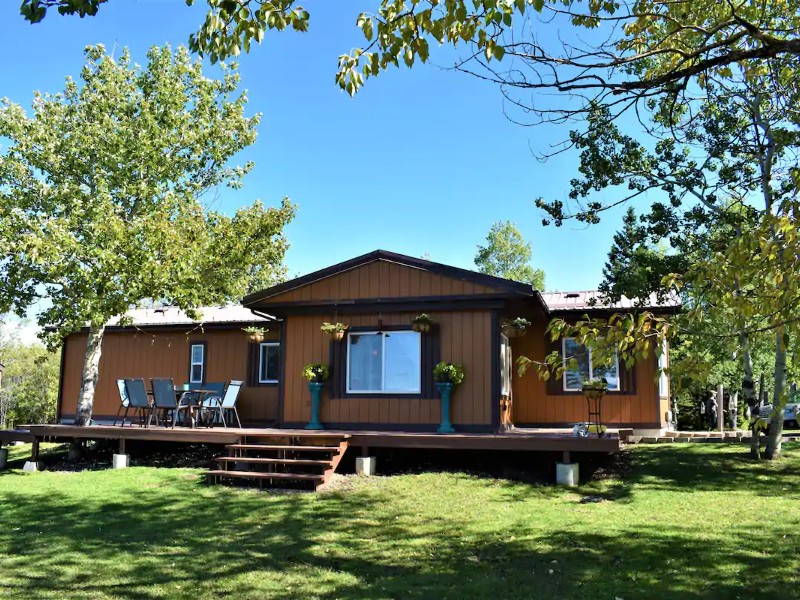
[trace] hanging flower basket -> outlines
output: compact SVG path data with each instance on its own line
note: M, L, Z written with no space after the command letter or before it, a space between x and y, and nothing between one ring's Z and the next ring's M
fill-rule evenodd
M347 326L341 323L334 323L324 322L321 327L321 331L328 334L333 340L338 341L343 340L347 327Z
M242 330L247 333L250 341L256 343L260 343L264 341L266 331L264 328L256 327L247 327Z
M411 324L412 330L421 333L425 333L429 332L432 327L433 323L431 317L427 314L423 313L413 319Z
M530 325L530 321L521 317L513 319L505 319L501 324L502 333L510 338L514 338L523 336Z

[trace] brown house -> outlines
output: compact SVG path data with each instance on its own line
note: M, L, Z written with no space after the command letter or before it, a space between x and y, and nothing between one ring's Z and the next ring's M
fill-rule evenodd
M330 429L434 431L440 420L440 402L432 377L433 366L441 360L463 365L467 375L453 396L452 421L457 431L492 432L508 426L563 426L587 420L586 402L579 389L582 378L603 373L611 385L602 409L605 424L651 429L667 427L669 381L659 370L656 355L628 370L621 364L601 369L570 340L562 340L559 350L583 355L579 369L545 383L532 373L519 378L512 362L521 354L540 360L552 349L543 332L549 319L600 311L591 306L592 292L542 294L525 284L389 252L375 251L245 297L242 307L207 309L202 322L191 321L174 309L132 312L133 325L111 326L104 340L95 410L96 421L112 420L120 404L114 380L126 377L172 377L177 383L243 379L247 384L238 405L242 420L252 424L303 427L310 419L310 394L300 372L306 363L329 364L332 374L322 401L320 420ZM64 349L59 409L59 420L70 421L75 413L86 333L75 333L67 339ZM525 335L510 340L501 332L502 319L524 317L532 322ZM319 330L323 322L341 322L348 326L346 336L337 342ZM426 333L413 332L410 322L422 312L430 315L435 325ZM263 343L252 343L242 329L251 324L269 329Z

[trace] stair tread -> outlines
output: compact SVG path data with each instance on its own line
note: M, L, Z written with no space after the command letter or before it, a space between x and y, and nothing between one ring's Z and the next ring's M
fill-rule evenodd
M339 446L318 446L280 445L248 444L228 444L225 448L234 449L274 450L308 451L329 452L339 452Z
M280 479L291 480L314 481L319 481L323 480L323 475L319 474L272 473L252 471L210 470L205 474L216 476L240 478L263 479Z
M216 461L223 462L236 462L255 463L278 464L310 465L329 466L332 464L332 460L298 459L264 458L260 457L242 457L220 456L215 458Z

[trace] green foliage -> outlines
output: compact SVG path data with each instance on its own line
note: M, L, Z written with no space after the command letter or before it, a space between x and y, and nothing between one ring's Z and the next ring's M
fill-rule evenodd
M522 317L518 317L516 318L503 320L502 327L505 328L515 329L521 332L526 330L532 323L527 319Z
M459 384L464 380L465 372L463 366L457 364L445 362L440 362L433 368L434 381L442 383L452 383L454 386Z
M343 332L347 330L347 326L344 324L339 322L335 323L324 322L320 328L323 333L331 334L335 334Z
M285 200L279 208L265 208L259 202L239 210L233 217L208 209L203 194L219 186L238 187L253 164L233 165L231 159L255 140L259 116L245 116L246 95L236 93L239 78L234 67L224 67L222 80L209 79L185 49L152 48L145 68L132 63L127 49L114 59L100 46L88 47L80 84L68 77L63 93L51 95L36 94L32 114L5 99L0 108L0 136L8 140L0 157L0 246L9 249L0 268L0 312L11 310L22 316L45 295L52 303L38 313L38 322L52 347L69 333L89 324L98 327L145 300L156 298L192 312L194 307L239 298L253 285L261 286L284 277L282 261L287 245L282 228L294 215L294 207Z
M253 326L250 326L243 328L242 332L243 331L249 335L262 338L268 330L262 327Z
M304 366L302 372L303 378L310 382L322 383L328 380L330 373L328 366L318 363L311 363Z
M423 333L429 331L433 324L433 321L430 315L426 313L423 313L412 319L412 329L415 331L421 332Z
M544 272L531 266L532 251L531 244L525 241L517 227L510 221L493 223L486 239L486 246L479 246L474 262L480 272L487 274L525 283L530 283L536 290L543 290L545 279Z
M13 340L0 346L0 362L6 366L0 382L0 428L11 428L24 424L52 423L55 419L59 381L60 366L59 353L49 351L40 344L26 345Z

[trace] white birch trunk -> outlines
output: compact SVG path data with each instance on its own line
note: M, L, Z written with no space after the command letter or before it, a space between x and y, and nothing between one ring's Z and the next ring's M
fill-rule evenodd
M772 401L773 411L770 422L769 433L766 440L765 455L767 459L773 460L781 457L785 402L786 398L786 350L784 342L784 327L779 327L776 333L776 345L773 402Z
M91 326L88 334L82 376L81 387L76 408L75 425L84 426L91 424L94 396L97 382L99 375L99 367L105 326Z

